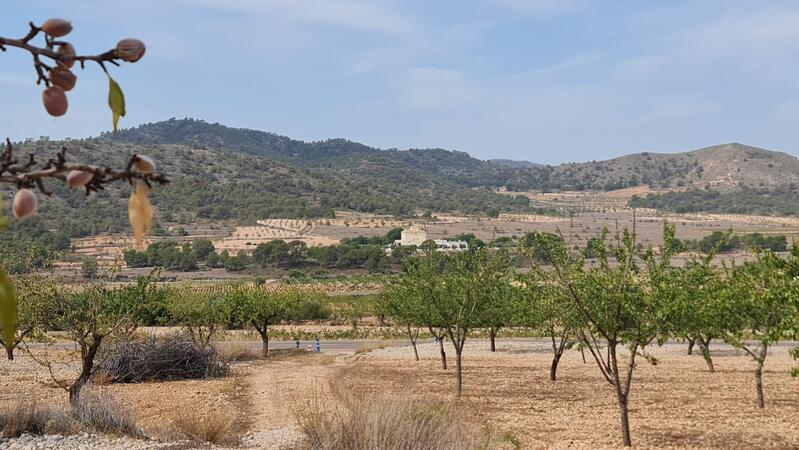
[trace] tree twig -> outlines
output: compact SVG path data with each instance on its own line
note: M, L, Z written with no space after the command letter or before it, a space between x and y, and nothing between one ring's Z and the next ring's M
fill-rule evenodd
M84 187L88 196L91 191L103 190L107 184L120 180L124 180L132 184L134 180L140 180L150 187L152 183L165 184L170 182L164 175L144 173L137 171L133 168L137 155L133 155L124 169L115 169L107 167L80 163L70 163L66 161L67 148L63 147L56 155L45 163L39 164L35 159L34 155L30 154L24 164L20 164L14 157L12 144L7 138L5 151L0 156L0 183L13 184L20 188L36 188L45 195L52 194L44 187L43 180L48 179L55 179L65 182L68 173L74 170L92 173L93 177Z

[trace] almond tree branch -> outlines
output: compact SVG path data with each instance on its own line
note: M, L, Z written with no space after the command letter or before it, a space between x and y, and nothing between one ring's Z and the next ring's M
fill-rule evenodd
M44 73L51 68L42 62L40 58L44 57L48 58L58 65L63 65L71 61L75 61L80 62L81 68L85 68L85 62L90 61L96 62L107 75L108 72L105 63L109 63L119 66L117 60L121 60L113 49L97 55L81 55L71 56L62 54L56 51L54 46L67 44L64 42L49 40L45 35L46 47L41 47L30 44L30 41L39 34L42 30L30 21L30 30L27 35L22 38L18 39L7 38L0 36L0 51L6 51L6 47L13 47L25 50L32 54L34 61L34 67L38 75L37 84L44 82L48 87L50 83Z
M50 178L65 181L68 173L74 170L89 172L95 176L85 185L87 195L93 191L103 190L105 185L120 180L125 180L132 184L137 179L142 181L150 188L153 183L166 184L170 182L164 175L158 174L143 173L132 169L137 156L133 155L124 169L120 170L107 167L77 163L67 163L66 158L67 147L63 147L57 154L55 158L51 158L44 164L38 164L31 153L24 164L20 164L13 156L13 150L11 142L7 138L5 151L0 156L0 183L14 184L21 188L30 188L35 187L46 196L52 194L44 187L43 180Z

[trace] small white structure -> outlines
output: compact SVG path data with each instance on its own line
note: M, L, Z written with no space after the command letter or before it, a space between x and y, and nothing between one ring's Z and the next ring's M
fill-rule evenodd
M464 250L468 249L468 242L460 240L455 241L451 241L440 239L433 240L437 246L438 250L443 251L457 251Z
M401 238L399 243L404 246L413 245L420 246L423 242L427 240L427 234L425 229L417 228L413 227L407 230L403 230L401 233Z

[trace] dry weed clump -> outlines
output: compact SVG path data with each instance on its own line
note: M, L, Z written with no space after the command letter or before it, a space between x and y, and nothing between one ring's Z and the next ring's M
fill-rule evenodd
M378 397L370 399L347 398L341 407L326 410L320 401L309 402L295 412L298 424L306 437L306 448L317 450L374 450L390 448L400 450L463 450L495 448L491 435L484 431L478 431L451 407L443 403L422 402L390 397Z
M39 405L35 402L28 399L19 399L5 412L0 413L0 435L7 438L19 437L23 434L39 435L48 434L57 434L66 435L84 432L100 432L136 436L140 436L136 423L135 418L130 409L118 403L114 398L102 393L84 389L81 394L78 404L68 410Z
M67 413L48 407L42 407L32 400L19 400L6 411L0 413L0 436L7 438L12 438L27 434L39 435L44 434L71 434L77 432L79 428L73 419Z
M200 413L191 411L181 410L172 419L167 429L167 435L171 438L176 440L183 439L197 442L210 443L218 445L234 445L238 443L240 433L240 428L235 415L232 411L215 411Z
M258 360L262 358L261 352L246 341L227 341L214 344L214 349L221 360L229 364L231 363L238 362Z
M137 428L134 414L128 406L120 403L108 394L89 389L81 392L78 403L72 407L71 412L72 417L85 427L95 431L136 436L140 434Z

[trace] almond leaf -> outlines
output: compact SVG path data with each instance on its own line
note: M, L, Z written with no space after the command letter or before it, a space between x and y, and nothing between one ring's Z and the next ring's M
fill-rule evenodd
M124 117L126 113L125 108L125 98L120 86L113 78L109 77L109 90L108 103L113 115L113 130L116 134L119 118Z
M16 334L17 320L17 299L13 284L10 278L0 269L0 330L4 346L9 352L13 348Z
M128 209L129 217L137 248L143 251L144 243L144 235L149 232L152 224L153 212L152 206L148 198L149 188L141 182L137 182L129 199Z

